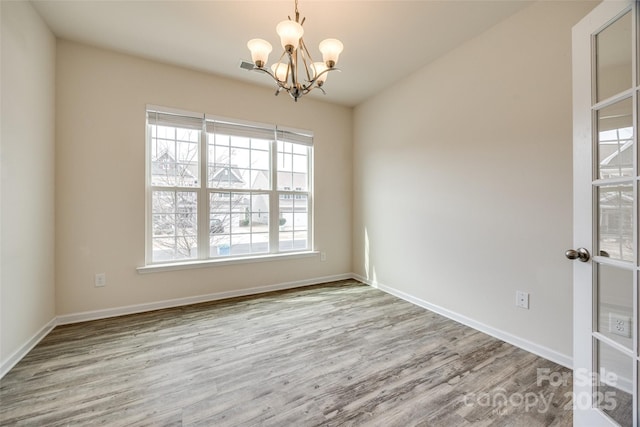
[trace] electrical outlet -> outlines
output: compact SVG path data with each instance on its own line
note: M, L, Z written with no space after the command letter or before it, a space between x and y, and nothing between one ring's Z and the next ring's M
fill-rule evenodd
M519 308L529 309L529 294L526 292L520 291L516 291L516 306L521 307Z
M326 252L321 252L320 257L321 261L324 261L322 262L326 261Z
M609 313L609 332L613 334L621 336L631 338L631 318L627 316L615 313Z
M94 283L95 287L102 287L106 286L106 273L96 273L95 276Z

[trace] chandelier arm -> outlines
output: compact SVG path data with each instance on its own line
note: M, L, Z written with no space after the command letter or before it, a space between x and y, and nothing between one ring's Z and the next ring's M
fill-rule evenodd
M340 69L336 68L327 69L318 74L315 78L310 81L308 85L299 85L295 84L289 87L284 84L272 73L268 69L255 67L251 71L258 71L269 75L276 83L278 87L275 93L276 97L283 89L297 102L300 97L309 93L315 89L320 89L325 96L326 94L325 90L320 85L316 85L317 80L323 75L331 71L341 71Z
M297 70L296 63L295 59L297 59L297 51L294 51L294 53L287 53L289 58L290 68L291 83L291 87L294 88L297 86Z
M282 59L287 55L287 52L283 50L283 51L279 58L275 64L279 64L282 63ZM286 76L285 74L284 82L286 82L289 80L290 66L288 66L287 69ZM283 86L280 81L276 78L275 80L279 83L279 86L286 89L286 86Z
M312 87L317 81L320 77L327 73L331 71L337 71L341 72L341 70L337 68L327 68L316 76L313 80L310 81L308 86L306 87ZM317 87L320 88L319 84Z
M306 86L308 87L304 87L302 91L302 95L306 95L315 89L319 89L325 96L326 94L326 92L323 87L319 86Z
M283 51L279 58L277 62L278 62L278 63L282 61L282 58L288 53L285 51Z
M268 70L264 68L261 68L255 67L250 71L257 71L262 72L268 75L275 81L278 86L278 90L276 94L276 95L283 89L287 91L288 93L289 89L282 82L278 80L276 76Z
M313 64L313 60L305 44L303 39L300 39L300 50L302 59L304 66L307 79L307 81L311 81L312 79L309 68L309 64ZM308 61L307 63L307 59L308 57Z

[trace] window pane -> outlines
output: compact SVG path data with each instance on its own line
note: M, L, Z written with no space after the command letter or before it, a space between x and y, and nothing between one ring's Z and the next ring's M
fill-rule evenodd
M598 230L599 254L613 258L628 261L633 261L633 187L630 185L622 185L618 186L603 186L598 189Z
M270 175L268 170L251 170L251 189L258 190L266 190L270 189Z
M254 228L254 232L262 230L255 230L256 227L267 226L268 228L269 220L269 194L253 194L251 202L251 223Z
M279 250L282 251L289 251L293 250L293 245L294 241L292 232L285 232L281 230L279 234Z
M231 218L230 214L231 204L231 193L227 192L215 192L209 194L209 205L210 209L209 220L210 226L209 230L210 256L229 255L230 241L230 232Z
M250 189L270 189L270 148L271 141L262 139L235 136L209 133L207 134L208 140L208 152L209 156L208 167L208 187L213 188Z
M598 377L596 394L595 399L596 406L612 418L622 426L632 426L633 408L632 388L633 380L633 360L627 356L601 341L598 341L596 346L597 352L597 371Z
M254 233L252 236L252 253L267 253L269 250L269 233Z
M306 250L310 248L308 226L308 195L296 194L292 197L288 194L281 194L279 201L279 216L280 220L279 247L279 251Z
M278 190L286 190L295 189L299 191L308 191L309 187L309 159L310 147L299 144L278 141L277 168Z
M235 147L231 149L231 155L230 164L235 167L244 168L250 168L251 164L250 163L250 150L246 149L236 148Z
M633 341L633 317L633 271L624 269L613 266L597 264L597 285L598 331L613 340L631 349Z
M251 167L255 169L270 170L269 152L267 151L255 150L251 150Z
M229 147L222 145L209 145L209 153L210 151L209 159L210 163L228 164L230 156L230 151Z
M166 213L175 214L175 192L171 191L154 191L152 194L152 207L153 213Z
M210 257L226 256L230 255L230 235L217 235L210 237Z
M279 153L278 156L278 170L283 171L291 171L292 169L293 157L291 154L285 153Z
M168 186L197 187L199 179L199 139L200 131L192 129L186 129L177 127L159 126L152 125L151 130L151 183L155 186Z
M210 196L210 256L214 257L269 252L269 195L261 193L246 193L212 192Z
M152 226L153 236L158 236L175 235L175 229L174 227L175 219L174 215L160 214L153 214Z
M291 176L293 185L291 187L297 191L308 191L308 184L309 180L307 174L297 173L293 173Z
M197 258L197 193L193 191L153 191L152 196L152 226L153 242L152 257L154 262Z
M293 177L291 173L289 172L284 172L278 171L277 177L278 181L278 190L291 190L293 187Z
M309 149L309 147L305 145L301 144L296 144L292 143L292 151L295 155L296 154L308 155Z
M238 147L249 148L250 146L250 142L251 142L250 138L245 137L231 136L230 139L230 145L234 147Z
M596 49L597 67L596 72L597 94L597 100L601 101L632 87L632 13L628 12L596 36Z
M295 155L293 157L293 163L292 168L294 172L302 173L306 174L308 169L308 160L307 156Z

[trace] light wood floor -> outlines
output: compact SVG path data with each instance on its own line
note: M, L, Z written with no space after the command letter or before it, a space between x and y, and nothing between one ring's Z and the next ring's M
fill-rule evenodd
M81 425L136 426L448 426L570 426L572 421L571 404L571 376L567 369L353 280L251 297L247 297L57 327L0 381L0 425L56 426ZM569 375L567 386L537 385L538 368Z

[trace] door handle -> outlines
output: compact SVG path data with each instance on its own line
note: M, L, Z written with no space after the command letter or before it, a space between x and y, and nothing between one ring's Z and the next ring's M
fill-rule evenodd
M590 254L588 250L584 248L578 248L577 250L571 249L567 250L565 253L566 258L571 259L569 260L574 260L578 259L582 262L587 262L590 258Z

